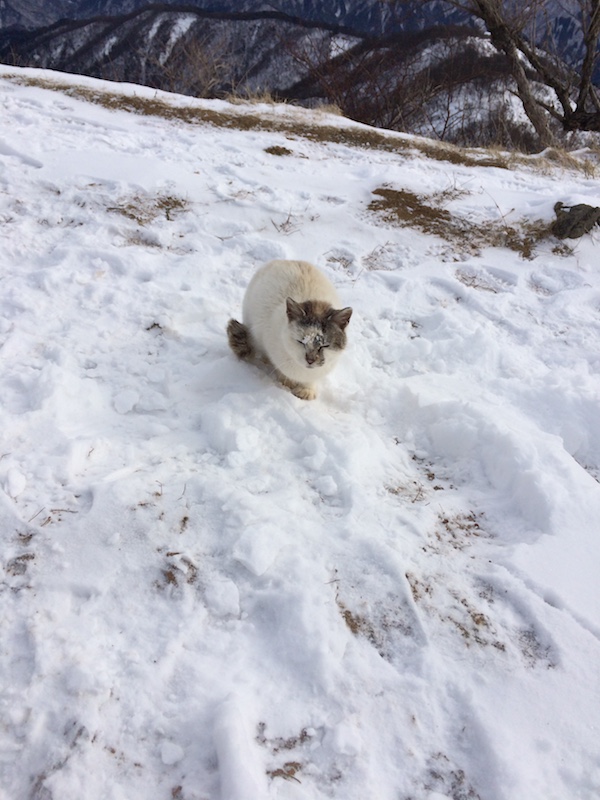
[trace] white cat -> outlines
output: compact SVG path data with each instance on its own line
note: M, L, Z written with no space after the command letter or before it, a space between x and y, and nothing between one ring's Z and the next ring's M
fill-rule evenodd
M243 324L231 318L227 327L229 344L238 357L248 360L258 358L272 367L278 380L300 398L310 400L316 397L315 383L332 370L346 345L346 329L352 313L351 307L339 309L339 301L333 285L318 269L308 262L276 260L261 267L254 275L247 289L243 303Z

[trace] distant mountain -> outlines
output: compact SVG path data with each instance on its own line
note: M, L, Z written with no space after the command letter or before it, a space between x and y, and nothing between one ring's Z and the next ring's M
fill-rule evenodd
M220 14L266 13L279 12L295 19L318 23L327 26L349 28L358 33L378 36L400 30L417 30L434 25L451 24L464 17L443 2L423 3L423 0L416 0L403 4L401 12L391 4L375 0L328 0L324 3L319 0L253 0L188 0L186 8L214 12ZM79 20L102 16L122 16L149 6L145 0L53 0L52 4L44 0L0 0L0 28L17 25L29 29L52 24L64 19ZM166 0L163 5L181 8L182 4L174 0Z
M483 29L441 0L426 3L416 0L396 6L376 0L332 0L326 3L309 0L236 0L190 0L185 4L170 2L148 4L138 0L58 0L50 4L37 0L0 0L0 62L22 66L32 66L139 84L204 98L269 93L277 99L297 101L306 105L335 104L349 117L377 126L423 134L471 145L495 143L532 149L537 146L519 104L515 103L505 60L491 45ZM574 18L561 10L577 0L546 1L538 29L547 32L574 66L581 59L581 35Z
M60 21L46 27L34 29L13 28L0 31L0 60L22 66L35 66L112 80L132 82L186 94L218 97L237 90L280 92L307 75L311 67L297 56L305 51L320 62L329 59L335 37L343 36L358 41L347 28L339 26L326 27L313 21L295 19L279 12L225 13L204 11L185 5L154 4L124 15Z
M297 18L278 12L216 13L187 6L151 5L124 15L61 21L37 30L13 29L0 31L0 60L22 66L31 65L111 80L136 83L179 93L205 97L225 97L232 93L244 96L264 93L310 106L327 103L338 105L347 116L373 125L459 140L479 143L491 114L504 119L502 131L493 128L494 141L502 138L513 114L506 114L502 90L489 91L489 84L507 80L504 64L487 42L471 30L448 25L395 33L378 39L349 27ZM461 107L477 108L479 131L466 125ZM453 122L444 119L443 108L453 107ZM459 88L471 85L473 91L461 90L463 96L458 99Z
M343 29L359 36L388 36L400 32L413 33L431 28L458 24L474 27L473 20L442 0L409 0L396 4L379 0L245 0L189 0L184 4L175 0L165 0L159 7L177 11L207 11L220 15L267 14L280 13L296 22L316 23L322 27ZM158 7L144 0L51 0L0 0L0 30L8 28L38 29L64 20L77 21L107 16L120 18L134 12ZM577 64L582 56L581 33L578 17L580 10L578 0L544 0L535 28L535 35L539 43L545 45L548 33L562 56L568 63Z

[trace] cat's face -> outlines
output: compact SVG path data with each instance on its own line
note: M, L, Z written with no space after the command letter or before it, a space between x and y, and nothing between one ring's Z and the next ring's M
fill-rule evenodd
M309 301L298 303L288 297L286 305L290 343L297 362L308 369L317 369L324 366L327 360L335 357L346 347L346 336L345 329L349 322L352 312L351 308L336 310L323 301Z

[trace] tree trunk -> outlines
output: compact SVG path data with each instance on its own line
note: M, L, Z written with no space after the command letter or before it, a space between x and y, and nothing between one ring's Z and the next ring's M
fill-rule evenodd
M592 88L592 79L595 61L597 55L598 41L600 34L600 4L599 0L592 0L592 6L588 25L586 29L583 19L584 11L582 7L582 25L584 36L585 54L581 69L581 80L578 100L577 103L577 114L584 114L586 110L586 102Z
M515 35L503 17L501 0L471 0L470 4L473 10L484 22L496 49L505 54L509 62L512 74L517 86L517 93L523 105L525 113L532 124L539 138L542 147L556 146L557 140L550 128L547 115L538 104L533 94L532 88L519 54L519 50L515 42Z

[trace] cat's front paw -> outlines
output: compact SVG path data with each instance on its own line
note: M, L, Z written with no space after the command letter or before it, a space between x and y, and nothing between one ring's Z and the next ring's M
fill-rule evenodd
M294 395L301 399L308 400L314 400L317 395L315 389L311 386L306 386L298 385L292 388L291 390Z

